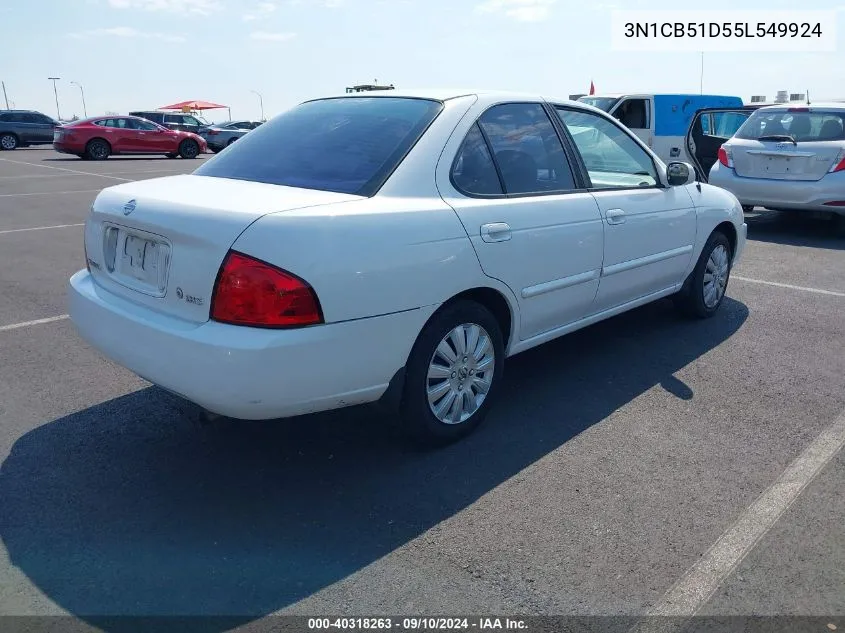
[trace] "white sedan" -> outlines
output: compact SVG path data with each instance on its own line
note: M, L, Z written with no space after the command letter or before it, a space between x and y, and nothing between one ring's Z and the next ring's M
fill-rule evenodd
M649 302L668 296L689 316L712 317L722 303L731 270L741 256L747 235L740 203L728 191L695 182L693 167L684 163L663 164L642 142L602 111L580 103L519 94L472 92L438 93L390 91L307 101L266 123L190 174L127 183L105 189L96 198L85 226L86 267L69 280L70 314L81 336L103 354L147 380L216 414L241 419L272 419L379 401L397 405L407 430L428 441L449 442L467 434L482 421L501 385L505 358Z

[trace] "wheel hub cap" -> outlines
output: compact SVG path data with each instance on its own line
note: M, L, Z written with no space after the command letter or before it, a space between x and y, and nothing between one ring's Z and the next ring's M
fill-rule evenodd
M703 297L705 305L709 308L715 307L721 300L724 296L729 274L729 257L727 249L723 245L719 245L710 253L705 270L703 288Z
M457 326L441 340L430 360L427 379L428 402L431 410L437 419L446 424L459 424L469 419L483 403L491 386L495 367L495 355L490 336L484 328L476 324L467 323Z

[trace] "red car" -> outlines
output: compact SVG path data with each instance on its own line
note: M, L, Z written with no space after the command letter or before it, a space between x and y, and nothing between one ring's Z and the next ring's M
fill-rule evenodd
M188 132L171 130L140 117L111 115L86 119L63 125L54 131L53 146L57 152L73 154L87 160L104 160L113 154L163 154L171 158L180 157L191 159L207 151L207 143L201 136Z

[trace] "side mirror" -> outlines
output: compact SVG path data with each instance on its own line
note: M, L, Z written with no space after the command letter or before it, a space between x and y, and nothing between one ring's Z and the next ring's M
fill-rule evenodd
M668 164L666 173L669 186L681 186L695 183L695 171L691 164L683 162L672 162Z

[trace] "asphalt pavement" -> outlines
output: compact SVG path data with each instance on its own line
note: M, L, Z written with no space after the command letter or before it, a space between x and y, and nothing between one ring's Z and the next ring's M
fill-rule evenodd
M733 272L724 306L714 319L693 322L679 318L668 301L653 303L510 359L501 399L483 427L466 441L438 451L417 451L402 443L383 413L364 407L275 422L220 422L200 428L183 403L106 360L80 340L66 315L66 280L83 265L82 225L97 191L112 184L193 171L203 159L117 158L95 163L55 154L51 149L27 148L0 155L0 615L68 615L81 622L95 622L98 615L231 615L244 625L274 614L373 616L479 614L640 616L651 613L824 616L833 626L845 627L845 459L839 450L845 435L845 238L835 238L828 223L765 212L749 214L749 240L743 262Z

